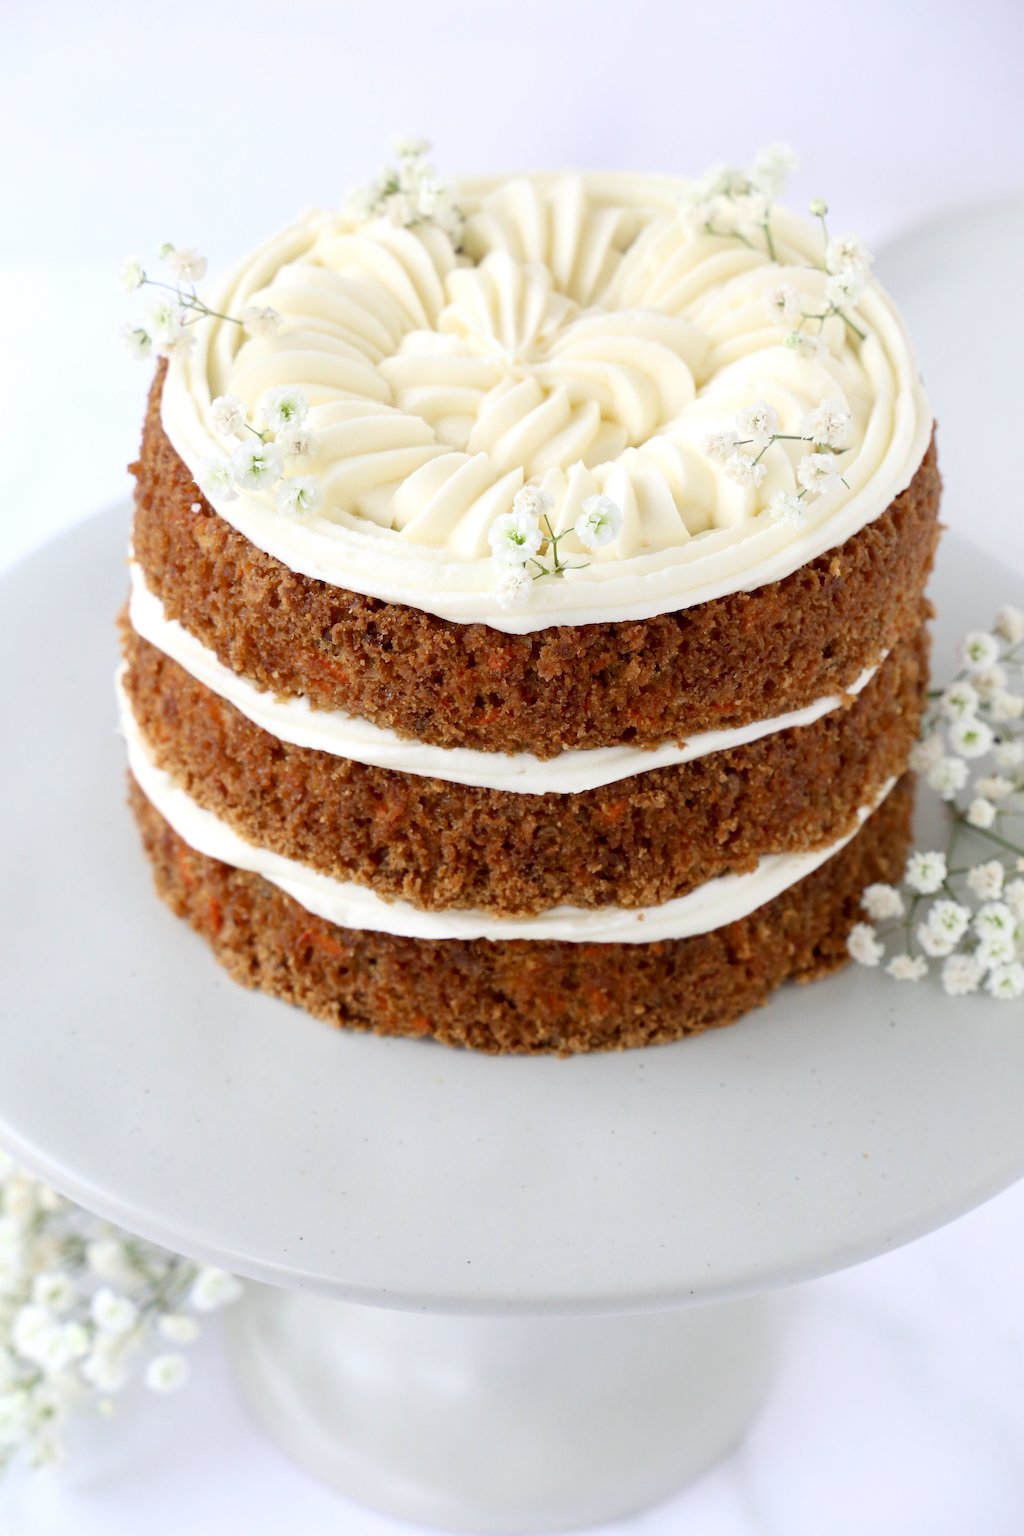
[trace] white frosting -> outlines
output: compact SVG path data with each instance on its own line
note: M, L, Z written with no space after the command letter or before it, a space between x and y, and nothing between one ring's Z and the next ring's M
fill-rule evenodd
M874 807L861 809L855 831L830 846L807 853L765 856L750 874L720 876L684 896L656 906L630 909L611 907L586 909L560 905L534 917L504 919L475 910L425 911L400 900L385 900L367 887L338 880L291 859L246 842L225 823L199 805L152 760L119 681L122 732L126 738L130 768L143 793L174 830L194 850L236 868L258 874L296 900L304 909L341 927L423 939L555 940L584 943L643 943L687 937L711 931L751 913L812 872L849 842ZM896 780L889 780L876 804L880 803Z
M141 568L131 562L130 620L137 633L276 739L374 766L454 783L535 795L578 793L643 773L736 747L774 733L812 723L843 703L839 696L824 697L804 708L738 728L697 733L681 744L670 743L651 749L623 746L566 751L548 760L523 752L513 754L434 746L401 736L370 721L335 710L312 708L304 696L277 697L222 664L214 654L176 620L168 619L159 598L147 588ZM856 695L867 685L877 668L866 668L847 691Z
M463 255L431 224L400 230L381 220L354 229L336 215L311 213L242 262L208 297L213 307L234 315L251 302L272 304L285 319L274 338L245 339L234 324L204 321L191 357L172 360L163 396L163 426L190 469L226 449L211 427L210 399L230 390L255 410L266 389L289 383L306 391L320 448L310 464L326 492L321 514L299 520L277 512L269 498L246 493L213 506L254 543L302 574L461 622L480 621L509 632L651 616L780 579L865 526L908 485L926 450L932 421L903 324L882 289L873 282L856 308L862 343L835 317L826 324L827 355L807 360L786 347L762 300L766 287L785 280L800 288L812 309L821 303L820 230L778 209L772 218L780 266L740 242L690 232L676 205L683 183L663 176L542 176L465 184L458 198L469 213ZM782 431L795 431L804 412L829 396L852 413L852 452L841 460L847 484L811 503L799 528L756 516L775 490L792 490L801 444L775 445L764 459L770 470L760 490L741 488L699 450L702 436L760 397L777 409ZM587 566L536 582L525 609L501 609L486 532L525 479L542 484L554 496L556 528L571 529L585 497L600 491L616 499L626 515L619 539L588 555L568 533L561 552Z

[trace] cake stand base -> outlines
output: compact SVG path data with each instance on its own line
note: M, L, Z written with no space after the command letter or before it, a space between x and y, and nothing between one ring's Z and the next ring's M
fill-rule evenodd
M521 1533L570 1529L620 1518L669 1496L734 1444L756 1413L772 1380L780 1330L774 1298L764 1297L648 1314L572 1317L478 1317L392 1311L253 1284L228 1317L230 1352L245 1399L261 1426L297 1461L347 1495L390 1515L450 1530Z

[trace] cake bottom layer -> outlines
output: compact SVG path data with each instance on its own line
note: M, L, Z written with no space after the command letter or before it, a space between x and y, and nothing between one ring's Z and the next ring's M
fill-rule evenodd
M648 944L582 944L552 941L422 940L341 928L314 916L268 881L195 852L173 831L129 776L129 796L162 899L209 941L217 957L237 982L272 993L337 1026L390 1035L416 1036L490 1053L561 1054L639 1047L668 1041L730 1023L761 1003L785 980L810 981L846 961L846 936L858 918L860 893L869 883L899 879L909 843L914 781L909 774L899 782L851 841L818 869L746 917L703 935Z

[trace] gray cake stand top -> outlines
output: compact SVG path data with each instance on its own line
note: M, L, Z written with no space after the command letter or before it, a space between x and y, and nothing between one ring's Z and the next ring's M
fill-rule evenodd
M123 752L115 730L113 617L125 593L126 508L87 522L13 571L2 584L0 646L7 659L7 749L3 756L4 877L0 891L0 1139L18 1159L81 1203L155 1241L256 1278L380 1305L450 1311L571 1312L649 1308L710 1300L809 1277L864 1259L951 1219L1024 1174L1024 1007L945 998L932 983L906 988L863 970L782 992L763 1010L723 1032L646 1051L571 1059L486 1058L423 1042L346 1035L229 981L200 940L159 903L125 803ZM970 546L947 538L935 587L946 646L1006 593L1006 574Z

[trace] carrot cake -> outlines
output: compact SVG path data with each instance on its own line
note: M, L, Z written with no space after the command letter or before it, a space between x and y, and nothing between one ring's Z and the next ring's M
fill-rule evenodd
M864 886L900 878L907 849L913 786L906 767L928 690L927 581L937 541L939 490L931 417L904 327L856 239L831 235L823 203L802 219L775 204L784 157L768 152L748 172L723 167L696 183L642 175L536 175L439 187L418 143L402 145L398 165L342 211L308 213L198 297L201 258L167 249L176 296L135 339L160 353L139 455L119 694L130 769L130 798L161 896L202 934L233 975L339 1025L502 1052L573 1052L650 1045L734 1021L787 979L810 980L841 965Z

